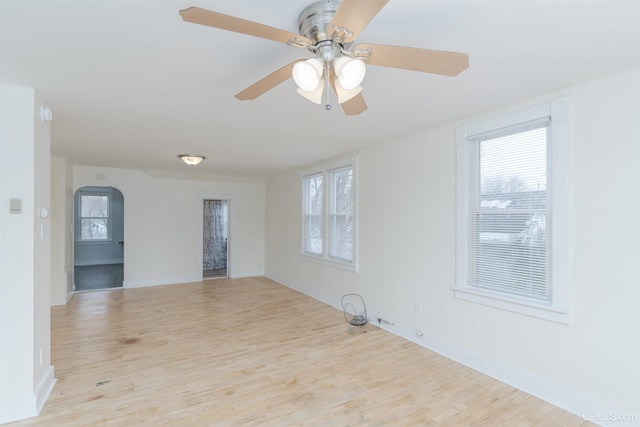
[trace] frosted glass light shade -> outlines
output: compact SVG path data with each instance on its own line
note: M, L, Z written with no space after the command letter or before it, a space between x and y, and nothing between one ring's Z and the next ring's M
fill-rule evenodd
M201 163L205 158L204 156L194 155L185 154L181 154L177 156L186 164L190 166L195 166Z
M355 88L348 90L342 88L340 84L336 84L335 88L338 99L338 103L342 104L343 103L351 99L362 91L363 88L360 86L356 86Z
M325 80L321 79L316 89L312 91L305 91L301 88L298 88L297 91L300 95L309 100L317 104L321 104L322 100L322 96L324 88L324 84L321 83Z
M304 91L308 92L312 92L318 88L323 74L323 67L321 61L316 58L312 58L305 61L298 62L293 66L292 75L293 78L298 87Z
M366 67L363 61L359 59L354 59L342 56L334 60L334 70L339 84L343 89L350 90L356 88L361 83L365 76L366 71Z

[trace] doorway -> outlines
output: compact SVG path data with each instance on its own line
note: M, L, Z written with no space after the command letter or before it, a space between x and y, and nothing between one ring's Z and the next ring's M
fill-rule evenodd
M87 291L119 288L123 288L124 270L124 195L116 188L110 187L86 186L78 189L74 196L74 291Z
M203 279L224 278L228 278L228 240L229 242L228 200L213 200L205 199L203 202L203 268Z

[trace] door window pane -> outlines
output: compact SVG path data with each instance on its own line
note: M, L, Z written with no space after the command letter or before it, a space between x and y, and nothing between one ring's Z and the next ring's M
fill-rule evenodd
M104 218L108 217L108 196L83 195L81 198L81 217L100 217Z

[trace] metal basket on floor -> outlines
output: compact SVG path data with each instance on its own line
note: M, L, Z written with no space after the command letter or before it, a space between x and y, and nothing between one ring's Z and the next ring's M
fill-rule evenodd
M345 319L351 326L363 326L368 322L365 303L362 297L358 294L347 294L342 297L341 302Z

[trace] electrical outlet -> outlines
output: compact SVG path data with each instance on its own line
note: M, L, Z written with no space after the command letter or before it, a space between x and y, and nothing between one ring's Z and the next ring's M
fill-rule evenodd
M423 306L422 301L418 300L416 300L415 303L415 312L418 313L422 313L423 309Z

